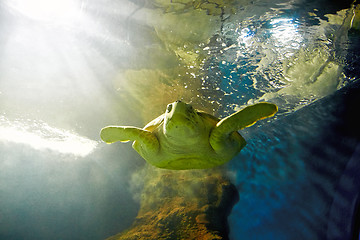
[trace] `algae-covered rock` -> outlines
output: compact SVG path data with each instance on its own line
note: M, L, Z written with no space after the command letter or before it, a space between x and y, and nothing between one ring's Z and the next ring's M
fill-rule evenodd
M233 206L239 199L238 193L235 187L220 171L216 170L180 171L182 172L174 171L160 170L149 168L142 193L140 210L131 228L124 232L108 238L108 240L169 239L169 240L178 239L228 239L228 229L227 218Z
M351 22L351 25L352 29L359 31L360 31L360 3L359 6L358 4L354 10L354 16Z
M343 87L345 79L343 72L345 60L347 55L347 47L343 47L348 44L348 33L354 26L357 16L358 7L353 6L350 8L341 10L334 14L325 14L327 20L320 20L320 27L312 26L317 29L324 29L328 30L320 33L318 38L331 39L331 48L316 44L301 49L291 57L282 62L282 75L279 82L280 87L275 91L266 93L259 99L278 103L282 109L288 108L284 104L295 103L297 105L293 108L300 108L308 104L305 104L324 97ZM253 101L248 102L253 104Z
M147 21L149 25L154 28L157 36L163 43L167 50L174 52L178 56L180 61L188 66L199 67L206 57L207 53L203 51L204 45L208 44L210 40L214 35L221 34L224 22L230 15L236 12L236 5L240 4L239 2L232 0L158 0L151 0L148 5L155 6L155 9L149 9ZM248 4L248 1L244 1L244 4Z
M217 110L218 106L216 102L211 103L202 99L199 92L202 86L202 82L201 79L197 79L191 74L189 74L188 69L180 66L177 68L171 68L166 70L152 69L128 70L124 71L115 79L113 84L119 95L133 110L140 114L144 124L162 114L168 103L178 100L183 100L187 102L191 102L196 109L202 110L212 114Z
M160 11L155 11L149 21L154 28L157 36L164 45L168 51L175 53L178 58L179 62L183 65L200 69L202 63L207 56L207 52L203 51L203 45L206 45L213 36L221 30L221 18L207 15L206 11L200 10L193 10L188 12L178 13L163 13Z
M233 6L235 2L234 0L152 0L151 3L155 6L162 9L166 12L173 12L177 13L189 11L196 9L206 11L208 15L218 16L230 11L234 11Z

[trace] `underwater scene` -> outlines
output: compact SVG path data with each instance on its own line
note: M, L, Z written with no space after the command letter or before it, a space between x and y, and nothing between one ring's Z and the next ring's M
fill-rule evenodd
M351 0L105 0L2 0L0 7L0 240L85 239L89 240L150 239L225 239L236 240L279 239L359 239L360 213L360 2Z

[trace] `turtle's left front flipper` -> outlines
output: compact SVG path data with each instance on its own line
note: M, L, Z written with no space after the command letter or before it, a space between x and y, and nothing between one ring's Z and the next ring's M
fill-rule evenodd
M250 126L254 124L258 121L266 118L271 117L278 111L278 107L274 104L263 102L245 108L219 121L210 136L210 143L215 151L220 150L223 146L224 141L229 141L230 134L234 132Z
M126 126L110 126L103 128L100 133L101 138L104 142L108 143L112 143L117 141L124 142L133 141L137 141L146 149L150 151L157 152L159 147L159 143L157 138L156 137L152 132L138 128L134 127Z

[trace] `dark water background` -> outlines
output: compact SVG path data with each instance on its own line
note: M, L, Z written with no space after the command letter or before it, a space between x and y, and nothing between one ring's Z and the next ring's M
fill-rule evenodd
M359 102L359 84L355 84L350 87L342 90L286 117L279 119L276 123L263 126L255 130L246 150L241 152L237 161L233 161L229 164L236 169L245 169L244 173L239 175L237 179L240 192L240 201L236 206L230 218L237 230L232 231L232 239L241 239L241 236L249 236L253 239L263 238L272 239L358 239L352 235L358 233L358 226L352 225L358 223L359 217L356 212L358 202L359 178L358 174L359 148L359 137L360 129L356 114L356 107L354 103ZM290 121L291 125L284 124ZM239 219L238 216L247 216Z

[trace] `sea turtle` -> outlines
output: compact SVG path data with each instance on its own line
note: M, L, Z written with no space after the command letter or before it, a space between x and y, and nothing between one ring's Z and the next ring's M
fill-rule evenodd
M278 110L277 106L270 103L262 102L245 108L231 115L220 120L212 115L193 109L192 105L179 101L167 105L166 112L147 124L143 129L129 126L109 126L102 129L100 135L103 141L107 143L112 143L118 141L123 142L134 141L133 148L149 163L157 167L161 168L177 170L192 169L201 169L210 168L221 165L227 162L237 155L246 144L246 140L236 131L252 125L256 122L256 121L273 116Z

